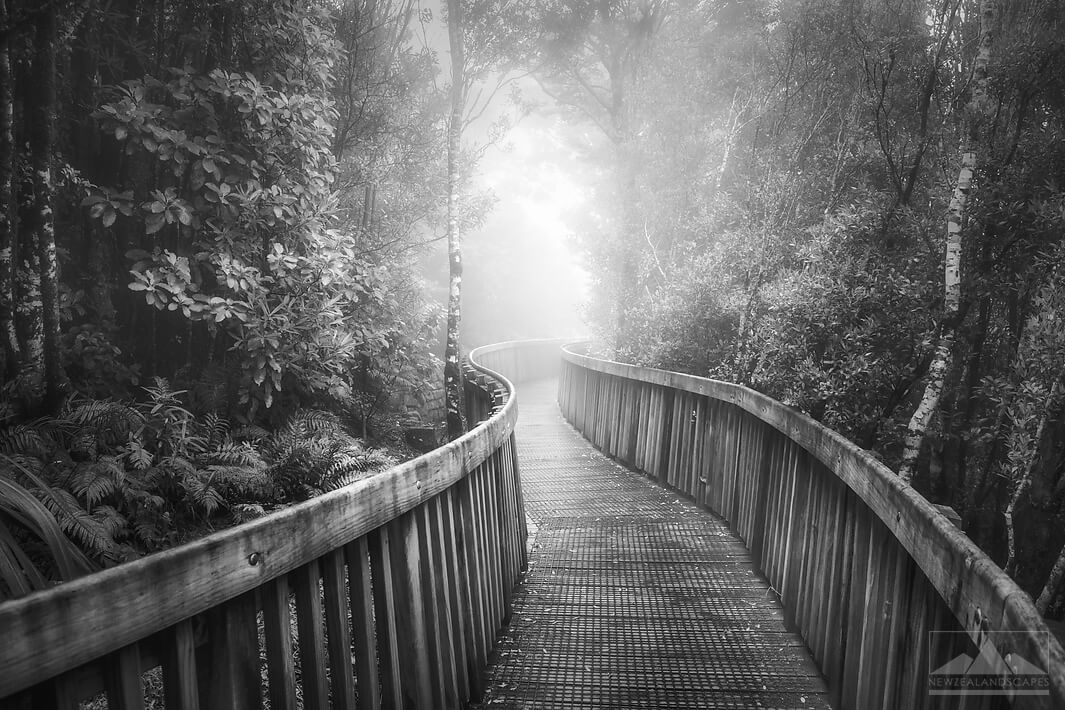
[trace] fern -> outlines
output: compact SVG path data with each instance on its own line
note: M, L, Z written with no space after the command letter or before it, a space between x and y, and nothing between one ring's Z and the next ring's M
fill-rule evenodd
M21 454L41 458L46 458L53 444L44 438L38 428L32 425L15 425L0 430L0 452L7 454Z
M263 516L267 513L263 506L258 504L237 504L232 506L231 512L235 523L242 524Z
M120 451L132 468L136 470L145 470L151 467L154 457L151 451L146 448L135 436L131 434L127 443Z
M127 439L130 434L139 430L144 424L143 416L136 409L121 403L108 400L93 400L81 401L74 399L68 405L67 409L55 421L55 425L75 432L73 437L89 435L93 436L97 445L103 448L111 447Z
M187 489L190 500L194 508L199 509L205 517L209 517L224 505L225 501L223 496L213 484L212 478L209 474L205 480L193 479L189 481Z
M205 470L213 485L225 499L248 499L264 501L273 499L276 495L276 489L271 478L263 467L232 465L209 465Z
M216 448L228 443L230 425L228 421L213 412L210 412L204 416L200 426L204 433L207 448Z
M111 506L107 505L102 505L93 510L91 514L93 518L109 536L113 539L125 533L128 527L128 521L118 510Z
M239 443L226 439L220 443L212 450L204 452L199 458L203 463L255 467L264 467L265 465L259 453L247 442Z
M63 531L93 555L99 557L109 556L116 544L105 527L87 511L82 506L70 492L63 489L54 489L48 494L44 494L38 489L34 489L34 493L39 496L46 507L55 517Z
M115 457L105 456L94 462L80 464L76 467L71 483L72 491L84 500L87 507L91 510L107 497L122 490L125 479L125 472Z
M320 410L306 409L296 412L289 421L289 425L297 430L306 434L334 434L342 432L342 427L336 415L331 412Z
M253 424L245 424L235 429L231 432L231 436L235 441L251 443L254 444L270 437L271 433L264 428Z
M336 453L333 462L329 467L323 477L322 485L324 490L334 490L362 479L375 472L389 468L397 464L397 460L382 450L376 449L365 450L360 447L350 447Z

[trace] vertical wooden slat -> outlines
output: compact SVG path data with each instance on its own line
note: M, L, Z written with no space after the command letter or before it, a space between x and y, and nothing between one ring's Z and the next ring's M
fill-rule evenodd
M300 654L300 675L304 701L312 707L327 707L329 692L326 666L325 643L323 629L323 609L320 585L320 568L317 560L313 560L293 572L293 584L295 592Z
M501 515L498 494L500 482L499 460L497 456L490 456L487 461L490 473L486 479L487 485L485 491L487 511L486 527L489 537L489 549L491 553L491 576L496 602L497 613L493 630L493 641L496 629L510 621L511 603L510 596L504 588L504 562Z
M109 710L140 710L144 707L141 677L141 663L139 649L136 643L123 648L111 655L110 659L107 663L106 687Z
M199 710L198 684L195 654L195 640L191 620L185 620L172 627L163 637L165 651L162 665L166 710Z
M261 707L261 683L255 599L254 592L248 592L207 613L208 643L197 652L198 674L201 682L200 705L204 708L231 708L238 710Z
M817 493L820 511L817 520L819 540L813 591L812 595L810 647L818 663L822 664L825 657L828 626L834 624L834 620L828 612L834 595L831 583L838 530L838 488L830 477L821 469L817 478L818 484Z
M262 589L263 615L266 649L269 696L272 710L296 710L295 675L293 653L289 579L285 574L263 585Z
M352 659L351 631L349 624L349 594L347 584L343 549L337 549L325 555L322 561L324 599L332 700L334 709L352 710L356 707L355 696L355 681Z
M869 521L869 544L865 580L865 607L857 682L861 707L873 708L883 696L882 673L886 659L884 645L886 621L884 605L884 589L889 580L886 575L889 562L888 556L891 548L886 539L888 533L876 519Z
M399 659L399 648L406 640L400 638L396 626L398 611L391 566L391 548L393 543L388 525L384 526L368 535L372 579L380 671L382 698L385 707L398 708L403 707L403 701L405 680Z
M898 679L901 675L899 670L909 650L906 646L906 627L911 611L909 604L911 597L912 578L910 574L912 567L912 562L904 550L893 541L893 567L889 573L891 588L889 604L890 625L888 631L888 640L885 654L884 688L880 703L881 710L890 710L899 706Z
M834 557L831 575L829 617L834 622L828 626L825 659L822 664L822 670L829 682L829 687L834 705L838 705L841 701L842 678L848 631L847 625L848 617L847 611L850 600L850 589L849 582L854 559L855 511L853 496L849 491L842 491L839 504L837 533L841 539Z
M487 652L484 642L485 613L481 591L483 586L479 555L477 549L478 542L474 526L474 503L472 480L477 475L476 471L458 483L455 498L456 530L458 534L456 542L460 563L460 581L462 585L462 599L466 622L464 627L468 652L467 675L469 679L472 699L479 700L483 693L483 668L487 661Z
M461 527L454 514L454 492L453 488L440 497L435 513L434 552L441 563L442 569L446 570L446 577L440 581L445 591L446 613L451 662L449 670L453 675L456 695L460 698L470 698L470 676L468 669L471 661L468 643L469 636L466 627L469 622L468 602L466 598L468 581L465 562L458 545Z
M867 599L866 598L870 540L870 519L871 515L865 506L856 506L855 531L851 573L848 581L849 597L845 607L847 623L845 653L842 677L842 703L848 707L858 707L861 689L859 685L862 656L862 639L865 632Z
M420 591L426 638L426 657L430 677L431 703L434 707L451 707L454 701L454 659L451 644L444 583L447 579L447 574L438 558L436 541L437 527L432 511L438 504L439 499L435 498L412 512L419 554L420 576Z
M390 561L396 605L394 610L396 627L400 643L397 650L400 670L404 675L402 708L423 708L431 706L432 684L428 656L428 638L424 615L425 600L422 594L420 559L421 555L415 520L412 513L407 513L387 524L391 540Z
M370 710L381 706L381 691L377 665L377 636L374 612L374 590L372 582L368 542L366 537L361 537L345 546L345 554L348 570L352 620L353 648L358 706L359 710Z

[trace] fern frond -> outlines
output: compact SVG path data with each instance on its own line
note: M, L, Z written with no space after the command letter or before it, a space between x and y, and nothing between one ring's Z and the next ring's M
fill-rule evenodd
M19 454L5 454L0 459L0 474L7 472L13 480L27 486L35 485L29 480L33 477L41 477L44 467L44 463L40 458Z
M232 506L231 510L234 520L238 525L263 516L266 512L262 505L254 504L237 504Z
M263 467L231 465L210 465L205 469L213 481L213 484L226 499L237 498L251 498L259 500L268 500L276 496L276 490L272 480Z
M248 442L235 443L227 439L212 450L206 452L200 457L204 463L227 465L264 467L265 464L257 451Z
M135 436L131 434L127 443L122 449L122 453L132 468L136 470L145 470L150 467L154 458L152 452L143 446L143 445Z
M124 471L117 463L114 457L101 457L99 461L80 464L75 468L75 472L71 482L71 487L74 493L82 498L90 510L108 496L119 491L124 480Z
M64 532L93 554L100 556L109 554L114 549L114 542L107 530L90 513L84 509L71 493L62 489L54 489L51 496L42 496L42 501L49 510L55 516Z
M389 468L397 464L397 460L383 451L378 449L364 450L359 447L353 447L338 452L322 478L323 490L334 490L350 484L368 476L375 472Z
M289 421L289 425L307 434L333 434L342 431L342 426L334 413L321 410L305 409L296 412Z
M118 402L107 400L88 400L73 403L67 411L56 420L58 424L70 423L76 426L78 430L90 429L100 445L109 446L126 439L130 433L138 430L144 423L142 415L134 408Z
M270 437L270 432L259 426L252 424L247 424L236 428L231 433L232 438L236 441L243 442L255 443Z
M45 458L51 448L50 444L41 434L38 428L32 425L16 425L0 430L0 452L8 454L17 454Z
M155 468L161 472L182 480L195 476L197 471L194 465L186 458L172 455L163 458Z
M207 518L224 505L225 501L223 496L213 484L210 478L207 479L203 481L199 480L191 482L187 489L190 500L195 507L201 509Z
M158 547L166 537L166 531L164 527L165 520L154 517L143 517L135 521L133 528L136 538L142 543L150 547Z
M92 512L92 516L112 539L124 532L127 528L128 524L127 520L112 506L104 505L98 507Z
M225 444L228 440L230 426L228 421L214 412L208 412L202 419L200 425L204 433L206 440L206 446L209 448L216 448Z

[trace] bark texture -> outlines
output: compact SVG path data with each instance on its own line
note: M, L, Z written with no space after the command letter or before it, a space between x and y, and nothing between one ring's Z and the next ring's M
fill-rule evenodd
M11 70L9 43L7 36L0 38L0 343L2 343L4 380L10 380L17 372L22 358L15 327L14 306L14 275L18 257L16 248L17 238L15 221L16 205L14 189L14 111L13 76ZM0 26L6 26L8 21L6 0L0 0Z
M30 144L33 180L34 204L34 242L37 249L41 303L43 387L41 404L47 409L56 406L65 388L66 380L61 363L58 284L59 280L55 235L53 157L56 119L56 22L55 12L43 12L36 19L35 49L33 62L35 79L37 84L35 102L31 116Z
M1059 554L1055 563L1052 568L1047 581L1035 602L1036 609L1045 616L1049 608L1055 597L1057 597L1062 587L1062 582L1065 581L1065 547L1063 547Z
M910 420L904 440L904 449L899 470L899 476L908 483L916 473L920 451L930 423L940 404L947 376L951 369L953 351L960 312L962 291L961 268L963 248L963 230L969 198L978 161L977 147L989 114L988 83L988 68L992 54L996 8L994 0L982 0L980 39L974 65L971 95L965 110L959 172L948 210L944 264L944 312L939 339L923 395Z
M453 440L462 435L466 428L463 400L463 384L460 363L462 260L460 226L458 221L459 159L465 101L464 50L462 28L462 10L460 0L448 0L448 29L452 72L451 101L447 140L447 232L449 263L449 284L447 328L444 369L446 420L448 438Z

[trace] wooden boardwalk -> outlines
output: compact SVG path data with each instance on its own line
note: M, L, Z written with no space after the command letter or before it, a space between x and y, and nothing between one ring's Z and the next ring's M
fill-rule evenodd
M800 637L786 628L782 609L773 591L752 564L744 546L720 518L601 455L562 419L555 402L554 381L519 386L518 447L527 516L530 522L530 566L523 583L516 591L511 622L491 659L484 701L475 707L531 710L548 708L828 708L825 684Z

